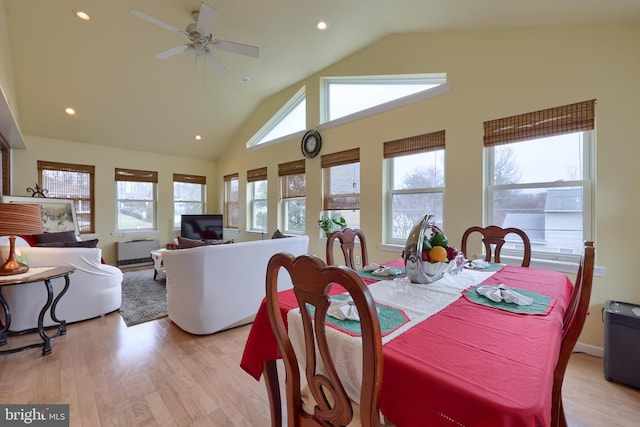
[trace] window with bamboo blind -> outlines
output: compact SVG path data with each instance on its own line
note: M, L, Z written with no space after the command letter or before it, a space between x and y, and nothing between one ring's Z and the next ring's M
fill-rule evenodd
M67 199L73 200L77 218L80 233L95 233L95 201L94 186L95 166L91 165L84 165L38 160L37 162L38 178L39 187L43 190L47 190L46 196L50 198Z
M444 174L445 156L445 130L427 133L385 142L383 146L383 154L386 169L387 183L387 197L384 202L387 214L385 224L385 243L403 245L414 226L425 214L429 213L435 216L436 223L442 227L444 214L443 207L443 198L445 186Z
M180 228L182 214L204 214L206 211L206 177L197 175L185 174L180 174L174 173L173 176L174 229Z
M233 174L225 175L223 179L224 183L224 223L226 228L239 229L239 176L238 172Z
M263 232L266 230L267 224L267 168L263 167L257 169L247 170L247 192L249 195L249 208L247 214L247 218L248 222L247 227L249 230Z
M116 222L116 227L119 232L148 231L157 229L157 192L158 172L152 171L116 168L115 170L117 215Z
M305 160L300 160L284 163L278 165L278 171L281 186L282 220L280 221L282 229L285 233L296 233L300 234L305 232L305 213L306 203L305 199L306 191Z
M580 257L584 241L593 240L593 229L592 220L594 212L592 172L595 167L594 151L595 143L595 99L496 119L485 122L483 144L486 151L486 216L488 223L506 227L516 227L525 231L532 243L532 253L534 257L564 261L576 261ZM514 238L514 243L509 242L502 253L518 256L522 251Z
M338 218L341 216L345 218L347 222L347 226L351 228L359 228L360 224L360 148L356 148L348 150L324 155L321 156L321 164L323 180L323 208L325 215Z

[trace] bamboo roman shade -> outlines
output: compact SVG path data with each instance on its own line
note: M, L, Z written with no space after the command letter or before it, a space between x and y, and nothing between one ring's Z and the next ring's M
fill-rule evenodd
M352 163L359 162L359 148L352 149L335 153L323 155L321 157L321 168L327 168L329 167Z
M224 182L229 182L233 180L233 179L237 179L239 178L239 174L238 173L234 173L234 174L225 175L223 178Z
M595 99L577 103L499 119L484 122L484 146L488 147L563 134L575 132L593 130L595 125Z
M126 181L145 182L158 183L158 173L154 171L135 170L131 169L127 169L115 168L115 181Z
M383 146L383 155L385 159L406 155L415 154L430 151L440 150L445 148L445 130L440 130L440 131L409 137L391 141L385 142Z
M278 165L278 173L281 178L281 189L282 199L305 197L306 190L305 167L305 159L281 164Z
M173 176L173 182L190 183L195 184L206 185L206 178L207 177L203 176L184 174L180 174L174 173Z
M262 181L267 179L267 167L263 167L261 168L249 170L247 172L247 181L250 182Z

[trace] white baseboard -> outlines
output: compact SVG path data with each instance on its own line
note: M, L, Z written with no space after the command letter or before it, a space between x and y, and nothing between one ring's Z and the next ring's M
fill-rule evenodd
M579 342L577 342L574 348L573 353L584 353L595 357L604 358L604 348Z

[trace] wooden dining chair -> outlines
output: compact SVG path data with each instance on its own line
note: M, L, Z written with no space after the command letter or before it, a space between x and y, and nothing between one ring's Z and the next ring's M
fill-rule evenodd
M356 264L354 261L356 242L357 240L360 246L362 266L366 266L368 263L368 258L366 245L366 241L364 233L361 229L356 229L346 228L342 230L332 232L327 239L326 248L326 261L328 265L335 265L334 258L334 244L337 239L340 243L340 247L345 259L345 265L353 270L357 269Z
M524 246L524 253L521 265L524 267L529 267L531 258L531 245L530 240L526 233L522 230L514 227L504 228L493 225L485 227L474 226L467 229L462 236L461 249L465 256L465 258L469 258L467 250L468 239L471 234L477 232L482 235L482 239L485 249L485 261L490 262L493 254L493 261L500 264L500 256L502 248L506 241L505 236L509 234L516 234L521 238Z
M552 427L566 427L567 423L562 402L562 385L566 369L572 352L583 328L588 312L592 286L595 258L595 250L593 242L585 242L584 248L576 278L573 291L563 319L563 333L561 346L557 363L555 369L552 396Z
M351 425L380 426L379 404L383 367L381 333L374 301L366 285L356 272L344 266L328 266L316 255L303 255L296 258L289 254L279 253L272 257L267 267L266 288L266 300L269 319L282 355L286 372L286 386L287 418L289 426L344 426ZM335 367L327 341L325 319L330 303L328 293L334 283L342 285L352 298L360 316L362 349L362 381L360 401L354 404L346 393ZM278 298L278 278L282 268L291 276L295 295L300 308L304 335L306 360L299 360L289 337L285 319L286 313L282 313ZM303 394L301 390L300 365L304 368L307 384L303 393L312 395L310 411L303 410ZM273 391L267 386L271 400ZM315 309L315 315L310 312L311 306Z

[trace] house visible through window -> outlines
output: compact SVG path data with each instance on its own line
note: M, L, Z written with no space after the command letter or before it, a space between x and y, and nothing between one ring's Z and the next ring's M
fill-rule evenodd
M157 211L157 191L156 187L158 180L158 172L115 168L116 194L116 227L118 231L142 231L157 230L157 224L156 213Z
M267 226L267 167L247 171L248 193L250 196L248 212L248 230L264 232Z
M592 240L593 201L592 197L593 185L592 180L594 141L595 101L593 100L485 122L484 144L487 151L487 192L486 215L489 223L505 227L516 227L524 230L531 240L533 255L541 258L576 261L581 253L584 240ZM515 238L514 243L506 245L504 253L521 250Z
M281 194L282 230L286 233L296 233L301 234L305 232L305 197L306 189L305 166L305 159L281 164L280 163L278 172L280 177L281 189Z
M390 141L384 143L384 158L386 163L388 188L386 203L386 242L392 244L405 244L408 236L416 223L427 213L434 215L437 224L442 227L443 215L443 198L445 183L444 176L445 130L436 132Z
M235 174L224 175L224 225L226 228L239 229L239 176L236 172Z
M323 215L335 218L344 217L349 228L360 228L360 168L359 147L341 152L324 155L321 158L321 165L323 176Z
M178 174L173 173L173 180L174 216L174 228L180 228L182 214L205 214L205 208L206 182L206 176Z
M74 201L79 230L80 233L95 233L95 227L94 174L95 170L95 166L43 161L37 161L38 177L39 188L48 190L46 196L51 198L70 199Z

